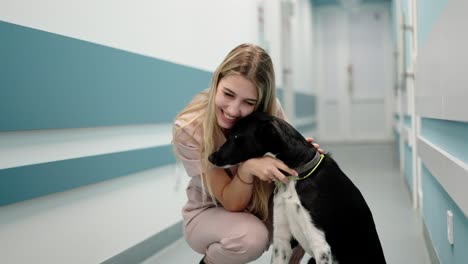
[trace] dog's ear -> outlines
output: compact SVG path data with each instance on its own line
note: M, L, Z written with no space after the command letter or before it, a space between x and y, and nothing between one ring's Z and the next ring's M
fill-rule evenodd
M272 125L275 135L279 138L278 141L279 142L280 140L283 144L289 138L288 131L289 133L289 128L284 121L277 118L273 120Z
M285 142L287 138L283 131L281 127L281 123L277 119L273 119L269 118L270 119L261 120L257 131L256 132L256 138L260 141L266 146L270 146L267 148L281 149Z

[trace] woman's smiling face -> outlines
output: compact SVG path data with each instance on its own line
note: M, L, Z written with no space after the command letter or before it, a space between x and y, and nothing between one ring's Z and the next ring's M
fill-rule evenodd
M230 129L237 120L248 115L254 111L258 98L256 86L251 81L240 75L228 75L220 80L218 84L215 97L216 113L217 122L220 127L224 129Z

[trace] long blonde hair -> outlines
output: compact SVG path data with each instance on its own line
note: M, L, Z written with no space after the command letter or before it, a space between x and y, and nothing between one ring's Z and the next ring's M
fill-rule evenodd
M257 90L258 98L254 111L262 111L274 116L276 112L275 77L272 61L270 57L261 47L251 44L241 44L228 53L213 75L209 89L204 91L195 97L189 105L177 115L176 119L183 119L187 117L187 114L197 112L197 115L190 115L190 119L186 121L184 127L195 122L197 129L201 129L200 155L201 159L201 177L203 184L207 186L209 193L214 201L214 196L210 186L209 177L205 177L203 172L208 172L211 166L208 160L209 155L214 152L216 147L214 139L221 129L217 122L216 115L215 96L217 87L220 80L224 77L231 75L240 75L251 81L255 86ZM255 177L252 198L247 210L264 220L268 218L268 201L270 193L269 183L262 181ZM173 131L175 140L178 130Z

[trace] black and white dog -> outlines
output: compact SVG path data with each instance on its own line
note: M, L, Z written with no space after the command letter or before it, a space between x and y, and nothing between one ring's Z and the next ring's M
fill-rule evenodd
M210 162L219 167L227 167L255 157L260 157L269 152L299 173L298 177L290 179L287 184L278 184L273 197L273 242L272 263L288 263L294 245L300 244L309 255L313 256L309 263L329 264L333 263L348 264L375 264L386 263L384 255L371 212L360 191L342 171L334 160L327 154L321 155L301 134L285 121L260 112L254 113L238 121L233 127L227 140L220 148L209 157Z

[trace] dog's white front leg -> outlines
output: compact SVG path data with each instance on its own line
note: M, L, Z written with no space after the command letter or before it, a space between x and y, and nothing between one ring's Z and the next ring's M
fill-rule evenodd
M274 197L273 220L273 250L271 259L271 263L273 264L288 263L291 256L292 250L290 243L292 236L289 227L288 220L285 214L285 205L281 193L285 191L283 186Z
M292 234L307 253L315 258L317 264L327 264L332 263L332 257L330 247L325 238L324 232L315 226L308 211L303 207L292 183L289 187L289 191L292 195L289 199L285 200L285 211L291 230Z

